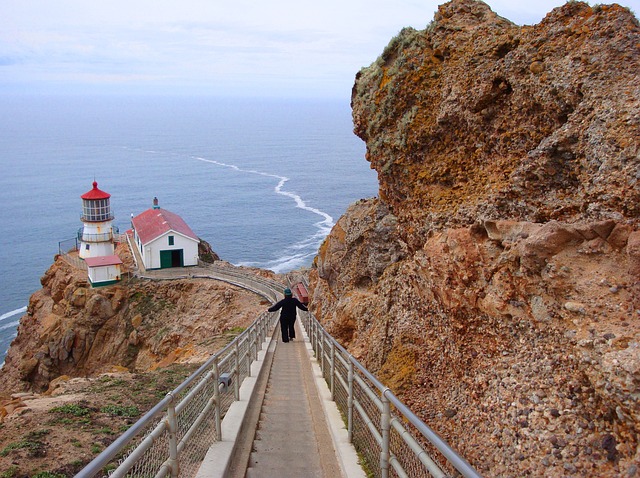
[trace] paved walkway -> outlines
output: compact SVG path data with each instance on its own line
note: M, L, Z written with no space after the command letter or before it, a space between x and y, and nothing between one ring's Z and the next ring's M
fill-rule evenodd
M260 416L246 474L246 478L299 477L335 478L342 475L315 383L305 344L297 321L296 330L297 337L295 341L284 343L278 339Z

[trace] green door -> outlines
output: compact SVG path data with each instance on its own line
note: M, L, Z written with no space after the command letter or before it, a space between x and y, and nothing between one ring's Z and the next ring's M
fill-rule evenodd
M160 268L180 267L184 266L183 251L181 248L176 250L166 250L160 251Z
M163 250L165 251L160 251L160 268L171 268L172 266L172 251L170 250Z

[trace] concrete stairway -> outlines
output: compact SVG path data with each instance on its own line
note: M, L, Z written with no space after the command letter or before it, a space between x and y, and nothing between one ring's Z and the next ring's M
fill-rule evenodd
M342 476L315 383L305 344L301 339L302 335L296 323L297 340L286 343L278 341L263 402L260 416L246 473L246 478L299 477L323 477L332 478Z

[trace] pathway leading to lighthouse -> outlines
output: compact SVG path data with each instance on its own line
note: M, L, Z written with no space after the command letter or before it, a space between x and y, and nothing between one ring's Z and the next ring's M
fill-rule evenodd
M265 395L246 474L246 478L289 477L304 477L330 478L343 476L337 460L335 451L315 383L305 344L297 320L296 325L296 340L286 344L278 340Z

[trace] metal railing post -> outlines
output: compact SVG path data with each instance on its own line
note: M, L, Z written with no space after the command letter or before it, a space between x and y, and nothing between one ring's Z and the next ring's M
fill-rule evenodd
M252 334L250 334L252 338L252 345L253 355L252 359L257 361L258 353L258 344L257 335L254 330Z
M215 415L216 441L222 441L221 424L221 406L219 384L219 370L217 357L213 362L212 367L213 371L214 389Z
M319 357L318 346L318 340L317 336L318 332L318 323L314 321L313 330L313 346L314 352L317 359Z
M354 367L353 363L350 358L349 362L348 379L348 421L347 425L348 433L348 442L352 444L353 436L353 418L354 396Z
M244 357L246 363L247 371L247 376L251 376L251 366L252 362L251 353L251 348L249 340L249 338L247 338L247 344L246 351Z
M237 402L239 399L239 390L241 378L240 367L240 357L239 344L237 341L234 348L235 356L235 373L233 377L234 389L234 398ZM248 374L250 376L250 369Z
M390 389L387 388L382 391L381 398L382 405L381 422L382 441L381 444L380 458L381 478L388 478L389 474L390 446L390 423L391 419L390 408L390 403L384 392Z
M320 345L319 350L320 348L320 366L323 376L325 375L325 359L324 361L325 355L325 338L324 333L320 333L321 338Z
M333 340L331 343L331 354L330 361L331 359L330 370L330 384L331 400L335 402L335 377L334 379L335 373L335 346Z
M179 468L178 460L177 421L175 406L175 399L172 394L172 400L168 406L167 413L168 443L169 447L169 465L171 472L171 478L178 478Z

